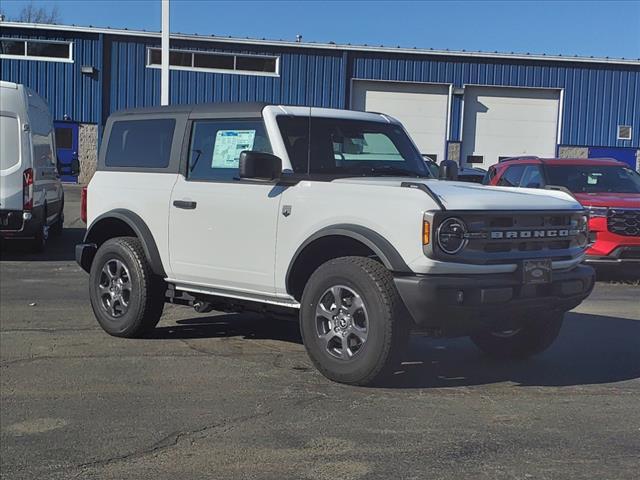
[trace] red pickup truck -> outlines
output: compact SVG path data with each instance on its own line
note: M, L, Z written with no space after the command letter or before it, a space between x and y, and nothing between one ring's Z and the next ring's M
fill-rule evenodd
M625 163L610 159L549 159L533 157L516 157L507 159L489 168L483 183L488 185L531 188L560 188L568 190L590 213L589 225L592 244L588 250L586 261L595 264L609 264L636 263L640 269L640 176Z

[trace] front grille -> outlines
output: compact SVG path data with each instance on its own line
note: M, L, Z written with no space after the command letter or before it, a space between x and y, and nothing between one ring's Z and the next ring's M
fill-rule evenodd
M468 243L462 251L455 255L455 261L479 264L494 264L513 263L524 259L547 258L557 261L575 258L582 253L587 242L586 214L582 211L522 211L518 212L500 211L472 211L458 212L448 211L441 214L442 218L453 216L461 218L468 227ZM452 256L447 256L436 249L436 256L450 260Z
M613 233L624 236L640 236L640 209L610 209L608 213L607 220L608 230Z
M545 252L565 250L571 249L573 236L565 238L542 236L542 233L575 230L579 216L567 214L530 213L521 213L517 214L502 214L498 216L489 216L482 226L474 224L472 229L483 233L487 236L475 244L476 248L481 247L487 253ZM521 235L524 231L530 238L509 238L516 233ZM536 231L541 236L535 237Z
M620 259L631 260L640 260L640 248L636 248L630 247L621 252L619 256Z

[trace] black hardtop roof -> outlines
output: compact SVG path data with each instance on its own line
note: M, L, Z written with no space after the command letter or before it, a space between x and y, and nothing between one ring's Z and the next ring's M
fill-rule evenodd
M219 115L234 114L240 114L261 117L262 110L270 103L258 102L223 102L221 103L183 104L176 105L136 108L122 110L112 113L112 117L132 115L165 114L187 114L198 113Z

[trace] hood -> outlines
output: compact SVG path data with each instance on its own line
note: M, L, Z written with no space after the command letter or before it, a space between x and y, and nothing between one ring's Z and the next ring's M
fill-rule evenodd
M403 182L422 183L435 192L447 210L543 210L548 209L563 210L572 209L579 210L583 207L571 196L561 191L520 188L487 186L471 183L430 179L419 179L407 177L352 177L333 180L337 183L367 184L372 185L395 187L400 187Z
M629 208L640 208L640 193L576 193L575 197L585 206Z

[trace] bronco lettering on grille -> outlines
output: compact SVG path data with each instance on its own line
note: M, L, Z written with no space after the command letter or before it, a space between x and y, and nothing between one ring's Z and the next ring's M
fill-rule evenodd
M524 230L502 231L493 231L489 234L491 239L514 239L547 238L554 238L558 237L563 238L575 236L579 234L581 230L575 229L551 229L549 230Z

